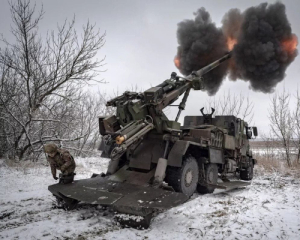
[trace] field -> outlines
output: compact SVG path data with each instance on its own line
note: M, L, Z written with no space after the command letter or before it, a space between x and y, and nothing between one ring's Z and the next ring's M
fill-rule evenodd
M115 222L112 211L98 206L84 205L75 210L67 212L54 206L54 199L46 187L55 182L51 177L49 165L40 164L33 167L31 163L16 164L7 162L1 159L0 167L0 239L75 239L79 240L90 239L204 239L299 239L300 231L300 179L291 174L283 174L277 171L265 172L260 166L256 167L254 180L251 185L245 188L228 191L217 191L213 194L201 195L195 193L189 201L182 205L159 214L153 218L150 228L146 230L139 230L121 227ZM106 170L107 160L95 157L77 159L78 165L76 179L89 177L94 173L99 173Z

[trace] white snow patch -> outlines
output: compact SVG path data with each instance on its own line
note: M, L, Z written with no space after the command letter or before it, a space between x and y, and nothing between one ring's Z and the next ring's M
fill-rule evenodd
M0 159L0 219L0 239L154 239L248 239L299 239L300 233L300 181L291 177L283 177L277 174L272 174L255 178L250 186L245 188L226 192L220 191L213 194L202 195L196 194L186 203L159 214L153 218L150 228L146 230L139 230L127 228L122 228L114 221L114 214L107 209L99 206L83 205L78 209L67 212L63 210L51 207L54 199L52 195L48 190L48 185L58 182L52 179L49 166L39 166L35 168L12 168L5 165L4 161ZM99 158L78 159L81 163L76 170L76 179L90 178L93 173L105 172L108 160ZM124 218L129 217L142 218L125 214Z
M143 220L144 218L142 216L138 216L126 214L116 214L115 217L116 217L123 220L128 221L128 220L132 220L136 222L139 222Z

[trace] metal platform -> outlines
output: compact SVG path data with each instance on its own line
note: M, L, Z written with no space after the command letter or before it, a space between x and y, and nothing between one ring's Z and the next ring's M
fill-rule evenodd
M152 187L148 185L138 185L121 181L123 179L118 179L111 180L110 177L99 177L75 181L70 184L55 184L48 187L49 191L58 197L64 197L82 202L93 204L99 204L105 206L110 206L119 212L124 213L145 216L151 213L155 210L162 210L171 208L179 205L187 201L188 197L183 194Z
M143 228L145 229L149 227L153 213L162 210L166 210L184 203L189 199L185 194L174 192L172 188L168 190L154 187L149 185L150 179L155 175L153 171L146 173L132 171L128 170L128 166L125 166L116 173L112 175L103 177L100 175L92 178L74 181L73 183L65 184L55 184L48 187L49 191L62 200L67 203L67 209L70 210L77 206L78 201L86 203L112 207L117 212L131 215L140 216L141 218L137 221L127 217L123 218L117 215L116 219L122 226L129 226L140 229ZM241 187L245 187L251 184L251 182L239 181L224 181L210 186L227 191L233 189Z

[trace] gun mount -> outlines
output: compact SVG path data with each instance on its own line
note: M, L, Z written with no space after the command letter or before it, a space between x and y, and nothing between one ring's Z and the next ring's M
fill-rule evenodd
M231 57L231 52L225 55L225 56L203 68L190 74L189 76L185 77L176 76L178 75L173 72L170 78L158 85L147 90L143 93L129 92L127 91L123 94L107 102L107 106L111 106L116 107L116 117L114 121L121 125L117 129L122 128L135 121L144 120L147 118L152 119L154 127L160 133L165 131L170 132L171 127L178 126L174 128L179 129L179 125L174 122L178 121L181 111L185 109L185 105L191 89L196 90L203 90L204 88L202 81L203 75L207 73ZM162 110L176 101L183 93L184 96L181 102L178 106L179 110L175 121L169 121L163 113ZM105 120L100 122L105 125ZM106 135L103 131L101 135ZM118 133L122 134L122 130ZM113 121L110 119L106 121ZM105 130L105 127L101 128Z
M231 57L231 52L223 57L186 77L181 77L173 72L170 78L160 84L141 93L127 92L107 102L107 106L116 107L116 115L99 118L100 133L103 137L101 148L103 157L108 157L110 160L107 172L94 178L76 181L70 186L62 186L58 184L49 186L49 190L57 197L70 202L74 200L109 206L113 207L118 212L142 216L143 220L138 223L124 222L132 226L149 227L152 211L171 208L186 201L196 190L200 193L211 193L216 188L234 188L248 184L240 181L232 182L225 181L227 174L239 172L242 180L251 180L253 175L253 166L256 161L253 159L248 140L252 138L252 130L256 137L258 129L249 127L247 123L240 119L233 116L217 116L213 118L214 108L211 114L204 114L202 107L201 111L203 116L186 116L182 127L178 121L181 113L185 108L188 97L191 90L204 90L202 79L203 76ZM175 120L169 120L163 112L164 108L172 105L182 94L183 96L178 108L178 113ZM221 184L216 182L219 174L225 182Z

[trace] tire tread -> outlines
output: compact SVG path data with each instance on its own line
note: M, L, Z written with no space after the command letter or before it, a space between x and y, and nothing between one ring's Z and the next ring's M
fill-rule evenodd
M168 166L166 173L166 176L165 181L170 185L168 186L172 186L175 191L178 192L183 192L181 181L181 177L183 173L183 171L186 165L190 164L192 161L196 161L197 160L193 157L187 157L183 162L182 166L180 167L172 167Z

